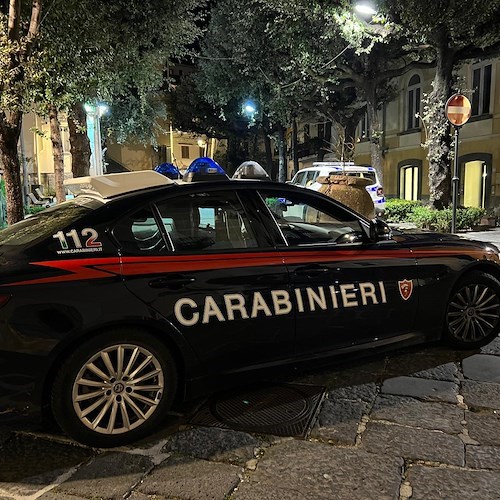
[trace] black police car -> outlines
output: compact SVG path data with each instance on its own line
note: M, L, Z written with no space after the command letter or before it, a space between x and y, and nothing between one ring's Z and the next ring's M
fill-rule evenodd
M36 409L48 405L63 430L81 442L104 447L124 444L151 432L163 418L176 397L190 398L237 374L301 360L309 360L371 348L434 340L443 337L458 347L475 347L486 343L498 335L500 312L500 271L498 250L490 245L435 233L391 235L385 223L369 221L319 193L269 181L223 180L185 183L173 181L153 171L77 179L81 193L74 199L48 209L0 232L0 389L4 406Z

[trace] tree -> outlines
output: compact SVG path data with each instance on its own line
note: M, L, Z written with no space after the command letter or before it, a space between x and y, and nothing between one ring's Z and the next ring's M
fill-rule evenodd
M98 0L71 0L50 3L40 30L41 0L33 0L30 29L26 35L21 36L22 21L28 13L21 9L21 0L10 0L9 18L0 16L0 70L2 94L0 98L0 147L4 164L10 213L9 224L23 217L17 145L22 117L22 113L33 109L51 118L51 137L56 146L60 141L60 129L57 125L57 115L61 110L70 111L69 121L73 154L75 154L75 174L88 173L88 158L89 152L82 109L83 102L105 99L111 104L118 95L121 103L128 102L138 111L122 125L122 130L137 131L148 122L151 135L153 131L151 116L151 94L160 92L164 83L164 67L170 57L184 53L201 31L196 22L202 13L203 1L193 0L170 1L158 0L116 0L111 3ZM61 166L56 147L54 151L55 168L59 199L63 198ZM78 162L77 154L85 156Z
M436 69L431 91L422 116L427 125L428 137L429 180L430 200L434 208L441 209L449 205L451 192L451 171L450 164L451 142L450 128L444 113L445 103L452 93L454 82L453 71L462 63L469 60L487 58L497 54L500 49L500 0L464 0L457 2L450 0L436 0L427 3L424 10L419 0L384 0L380 4L396 23L406 29L407 36L412 38L416 43L428 46L433 51Z
M25 33L22 21L22 0L10 0L8 15L0 14L0 161L3 165L7 202L7 222L11 224L22 219L24 214L20 172L20 165L17 150L17 145L21 130L23 113L26 108L25 97L27 77L31 69L31 63L35 55L35 46L39 32L42 7L42 0L32 0L29 25Z

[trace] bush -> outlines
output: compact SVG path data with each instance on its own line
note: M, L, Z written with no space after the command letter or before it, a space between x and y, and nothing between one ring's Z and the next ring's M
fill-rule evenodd
M422 207L422 202L418 201L399 199L386 199L385 215L385 219L389 222L406 222L410 221L411 215L414 209L418 207Z
M457 229L468 229L472 228L480 223L481 218L486 215L486 210L481 208L473 207L469 207L465 208L457 208Z
M42 211L46 208L45 206L35 205L27 205L29 206L25 206L25 215L33 215L38 213Z
M451 232L452 209L436 210L423 205L421 201L417 201L398 199L387 199L386 204L385 218L389 222L414 222L419 228L432 230L440 232ZM479 224L482 217L485 216L486 210L481 208L473 207L457 207L456 230L465 230L470 229Z
M440 232L451 232L452 209L448 208L441 210L437 210L424 206L420 207L416 207L410 215L410 220L416 224L419 228L432 230ZM473 207L457 208L456 227L457 230L466 230L471 228L478 224L485 213L484 209Z

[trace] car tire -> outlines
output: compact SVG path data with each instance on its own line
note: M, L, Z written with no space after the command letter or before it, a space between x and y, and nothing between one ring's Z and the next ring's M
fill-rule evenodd
M56 421L67 434L76 440L87 445L106 448L128 444L150 433L164 418L174 399L178 381L176 365L172 356L164 344L148 333L126 328L102 334L77 347L60 368L52 386L51 403Z
M471 272L459 280L451 293L446 310L444 336L447 341L454 346L463 349L473 349L484 345L490 342L500 333L500 282L492 275L482 272Z

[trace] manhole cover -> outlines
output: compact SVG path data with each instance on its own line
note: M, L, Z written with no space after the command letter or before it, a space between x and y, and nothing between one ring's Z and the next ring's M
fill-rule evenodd
M224 428L272 435L305 437L316 414L324 393L324 387L299 384L282 384L269 386L260 386L242 391L216 395L203 406L190 421L191 424Z

